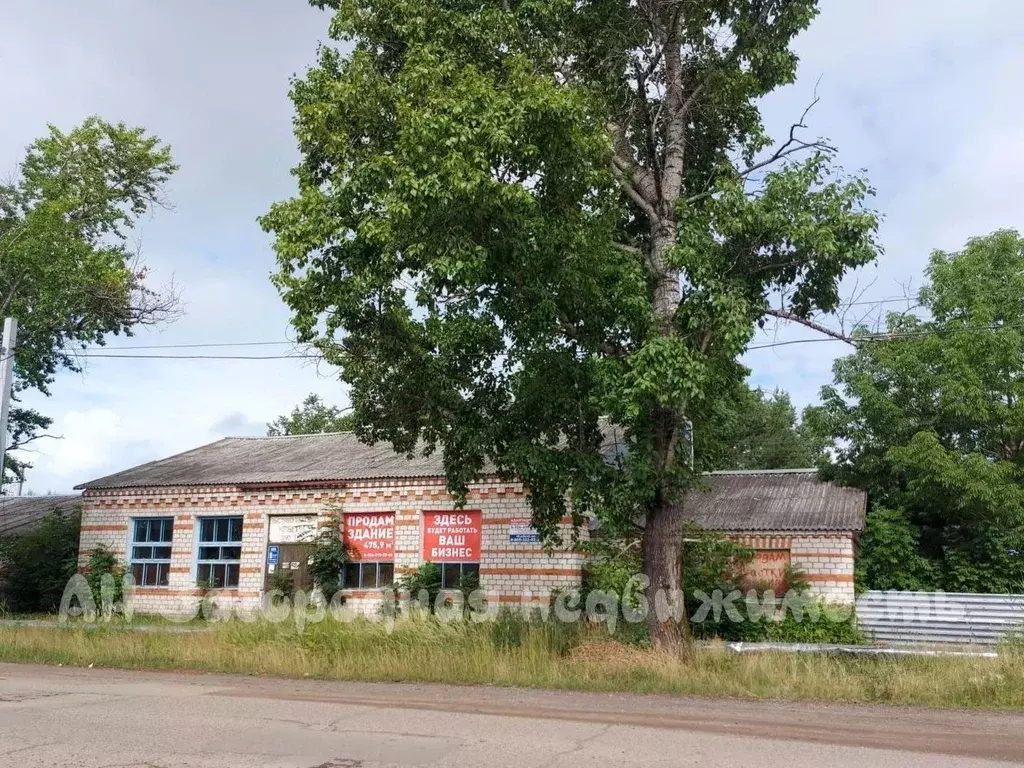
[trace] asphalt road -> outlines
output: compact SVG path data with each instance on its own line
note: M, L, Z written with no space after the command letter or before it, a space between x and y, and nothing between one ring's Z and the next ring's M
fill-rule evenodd
M513 768L597 766L744 766L800 768L871 766L992 766L1024 761L1024 716L894 708L752 702L417 685L339 683L11 665L0 665L0 766L168 767L181 766L324 768L372 768L376 766L432 766Z

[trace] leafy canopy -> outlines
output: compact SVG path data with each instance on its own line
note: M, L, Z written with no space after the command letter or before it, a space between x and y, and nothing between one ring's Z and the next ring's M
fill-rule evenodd
M172 293L159 293L147 285L147 271L127 238L140 216L163 202L160 190L177 168L168 147L144 130L91 117L67 133L51 125L48 134L31 145L12 180L0 185L0 316L15 316L19 322L15 368L15 392L34 389L46 395L59 370L81 371L81 359L75 354L90 344L103 344L110 334L129 334L138 326L167 320L175 314L176 298ZM12 448L27 443L50 425L51 419L31 410L15 407L11 411ZM8 459L8 468L21 475L25 465Z
M823 405L805 414L816 431L827 436L836 465L830 470L842 480L866 488L873 503L861 559L861 580L871 588L927 588L987 592L1019 591L1024 575L1024 240L1014 231L1003 231L969 241L961 252L932 254L919 299L924 317L892 313L887 320L887 338L862 342L855 353L835 363L836 385L823 388Z
M268 425L268 435L273 436L300 435L352 431L354 424L352 416L333 406L327 406L317 394L310 394L304 400L301 406L294 408L290 414L280 416Z
M697 441L698 452L704 460L701 465L713 470L777 469L813 467L817 464L820 453L815 436L809 433L800 422L788 393L778 389L770 393L758 388L752 388L744 382L739 382L733 393L722 393L714 399L710 421L703 429L698 428Z
M460 497L486 462L527 484L538 529L551 536L561 516L595 510L627 517L671 498L689 475L681 422L701 419L718 391L744 376L735 360L781 290L796 316L836 304L838 280L847 269L873 259L876 217L861 204L871 190L863 179L837 176L826 144L789 141L770 155L756 100L795 78L796 60L788 45L817 13L812 0L705 0L655 3L620 0L323 0L315 5L335 9L329 35L351 49L321 48L318 64L294 82L295 130L304 161L295 169L298 196L274 206L261 223L275 235L280 270L275 278L302 342L314 342L350 385L357 429L368 440L390 440L399 451L441 450L451 490ZM610 463L602 451L601 416L619 427L625 449Z

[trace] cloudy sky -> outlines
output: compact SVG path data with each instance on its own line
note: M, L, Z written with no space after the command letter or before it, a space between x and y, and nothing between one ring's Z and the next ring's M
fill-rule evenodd
M167 191L176 208L148 217L139 232L145 257L157 281L174 281L183 292L186 315L174 324L129 340L112 340L111 346L288 341L288 313L267 279L274 266L270 242L254 221L272 201L289 196L294 188L287 170L296 162L287 79L311 63L329 17L299 0L178 0L169 4L117 0L5 0L0 15L0 173L13 171L25 146L53 123L66 129L91 114L145 126L169 142L182 168ZM857 277L868 298L898 297L909 280L919 285L922 266L932 248L955 249L968 237L1004 227L1024 228L1018 185L1024 176L1024 106L1019 97L1024 67L1024 4L1013 0L823 0L821 17L797 42L802 61L800 81L763 105L770 126L783 132L818 90L821 101L811 116L811 132L837 143L846 169L868 169L884 216L882 261ZM54 417L58 440L46 441L33 456L27 487L38 492L67 490L79 482L230 435L263 435L266 423L314 391L342 406L347 396L330 371L293 360L238 360L92 359L84 374L62 374L50 399L30 403ZM746 357L756 384L790 390L799 406L814 400L842 346L813 342L753 351ZM284 354L288 346L191 350L196 353L265 355ZM804 337L797 329L782 329L754 343ZM183 354L190 350L150 350L136 354Z

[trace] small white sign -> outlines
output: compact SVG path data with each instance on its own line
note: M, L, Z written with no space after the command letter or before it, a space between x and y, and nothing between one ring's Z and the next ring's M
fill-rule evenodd
M532 522L530 518L511 518L509 526L509 541L512 543L538 543L541 541L540 536L536 529L532 527Z
M271 516L269 527L269 542L283 544L314 542L317 528L317 515L303 515L301 516Z

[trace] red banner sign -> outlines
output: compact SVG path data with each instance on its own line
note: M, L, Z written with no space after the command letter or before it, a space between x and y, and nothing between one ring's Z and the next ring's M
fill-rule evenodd
M423 550L422 555L425 561L438 563L453 562L479 562L480 554L482 513L478 511L465 511L461 512L424 512Z
M351 513L344 516L344 539L346 546L354 560L377 562L394 562L395 513L381 513L375 514Z

